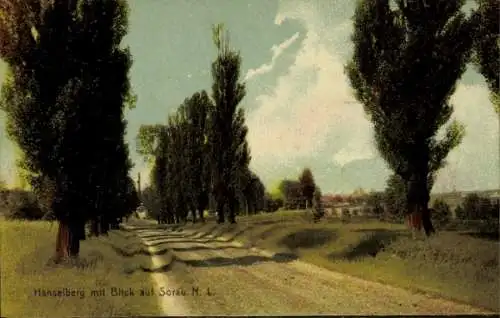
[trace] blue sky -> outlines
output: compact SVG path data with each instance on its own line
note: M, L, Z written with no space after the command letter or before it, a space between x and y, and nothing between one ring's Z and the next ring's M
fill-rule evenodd
M129 123L127 136L135 166L133 176L140 172L145 180L149 168L135 152L135 137L141 124L165 123L168 114L172 113L185 98L202 89L211 90L210 65L216 53L211 36L211 24L224 22L231 35L231 45L240 51L242 56L242 77L247 85L247 95L241 105L247 110L248 138L252 154L251 166L267 186L271 186L283 178L295 178L306 165L311 168L318 184L325 193L348 193L359 187L366 189L383 189L389 172L373 145L371 125L364 115L361 105L355 101L343 68L351 53L352 47L349 38L352 28L351 19L355 1L346 0L286 1L262 0L239 1L221 0L130 0L130 31L124 42L131 47L134 61L130 76L134 90L138 97L137 107L126 112ZM470 190L500 187L500 158L499 121L493 111L484 80L471 66L458 84L451 101L455 106L454 118L465 124L467 134L462 144L448 156L448 165L439 175L433 191ZM1 176L10 183L15 183L14 146L5 138L4 125L5 119L0 119ZM6 66L0 64L0 82Z

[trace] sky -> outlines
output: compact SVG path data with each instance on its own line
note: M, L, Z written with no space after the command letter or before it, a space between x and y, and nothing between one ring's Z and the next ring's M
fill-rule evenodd
M216 55L211 33L211 24L223 22L230 33L232 47L240 51L242 57L241 78L246 84L247 94L240 105L245 109L249 129L248 138L252 156L251 167L259 176L267 187L274 187L282 178L296 179L304 167L309 167L323 193L349 193L360 187L366 190L382 190L390 171L374 147L372 126L355 97L343 69L352 54L352 45L350 38L355 0L313 0L303 1L251 0L241 1L219 0L130 0L130 28L124 43L130 47L134 60L130 75L133 90L138 97L137 108L127 111L128 126L127 137L135 167L132 172L134 179L140 171L142 180L147 181L150 167L137 155L135 139L140 125L163 123L187 97L202 89L210 91L211 83L210 66ZM433 191L474 190L500 188L500 155L499 120L488 97L488 89L482 77L470 66L458 84L451 100L455 108L453 117L466 125L466 135L461 145L449 153L447 166L439 172ZM0 113L0 175L11 184L15 182L15 148L5 136L5 115ZM0 83L6 66L0 63Z

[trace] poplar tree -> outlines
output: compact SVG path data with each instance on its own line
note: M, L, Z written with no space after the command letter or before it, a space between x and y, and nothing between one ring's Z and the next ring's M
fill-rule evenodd
M402 178L406 184L406 190L408 213L421 214L422 224L427 236L434 232L428 206L430 193L436 172L445 165L447 154L461 142L465 128L457 122L448 123L453 112L449 99L455 90L456 84L464 72L470 57L472 42L472 24L461 10L465 0L437 0L433 1L415 0L364 0L357 3L354 16L354 32L352 36L354 47L353 57L345 68L356 96L373 124L377 149L392 171ZM436 134L444 124L446 130L444 139L437 139Z
M230 223L236 223L236 218L237 193L250 161L250 155L246 137L248 129L245 124L244 110L239 105L246 94L245 85L240 80L241 57L240 53L230 48L229 37L222 24L213 26L213 40L217 50L217 56L212 65L212 76L213 80L212 95L214 106L210 116L211 169L212 173L213 193L215 198L218 223L225 223L225 208L227 210Z

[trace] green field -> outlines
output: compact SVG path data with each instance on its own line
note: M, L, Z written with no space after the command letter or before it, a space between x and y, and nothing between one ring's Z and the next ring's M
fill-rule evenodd
M265 214L249 217L240 217L235 225L216 225L209 221L206 225L196 224L189 224L181 228L195 230L231 240L236 240L251 246L282 253L286 253L305 261L333 270L359 277L429 294L499 312L499 288L500 284L499 267L499 241L476 238L473 233L453 231L442 231L430 239L419 238L413 239L404 225L353 219L346 224L337 219L327 219L315 224L310 221L311 217L304 213L293 211L284 211L271 215Z
M1 245L1 315L7 317L67 317L74 316L89 317L130 316L145 314L160 314L156 297L134 295L133 297L111 296L111 288L133 288L137 291L141 288L151 289L151 280L148 274L141 270L136 270L141 267L148 268L151 262L149 256L139 255L127 257L117 253L117 247L121 250L131 249L137 243L133 237L127 238L119 231L112 231L108 237L90 238L82 242L81 260L72 264L56 265L51 262L51 257L54 253L57 224L49 222L40 222L0 221ZM42 291L65 288L78 291L73 295L60 297L35 295L37 289ZM104 288L106 295L90 294Z

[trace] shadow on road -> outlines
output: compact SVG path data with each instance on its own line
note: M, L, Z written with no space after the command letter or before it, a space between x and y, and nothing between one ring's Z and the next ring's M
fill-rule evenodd
M185 239L181 238L181 239L174 237L175 240L171 240L174 238L172 237L163 237L163 238L152 241L148 241L147 243L143 243L144 246L153 247L166 244L183 243L199 243L206 244L219 241L212 239Z
M140 245L151 247L156 247L162 245L167 245L154 251L150 251L143 247L139 248L124 249L111 244L111 246L116 253L124 257L132 257L138 255L145 255L149 256L162 255L172 252L209 251L232 249L246 250L248 248L232 245L212 247L206 245L202 245L185 247L171 247L167 244L195 244L228 243L259 225L271 224L276 222L260 222L257 224L237 224L213 225L201 233L197 231L180 234L174 233L174 231L183 231L182 227L164 227L164 231L158 231L159 228L153 225L147 227L143 226L130 229L126 229L125 236L132 232L146 241ZM153 269L142 266L138 266L134 269L128 269L129 273L139 269L145 272L164 272L170 270L172 263L178 263L193 267L249 266L260 263L267 262L283 263L292 261L299 258L295 253L276 253L272 257L249 255L238 257L214 257L206 259L194 260L185 260L181 259L177 256L172 259L172 261L159 268ZM302 236L307 237L311 233L303 233L299 232L292 235L288 238L284 238L284 244L294 244L296 240L301 241ZM314 244L318 244L332 237L324 233L315 231L313 238ZM264 238L270 235L282 225L276 225L261 233L255 235L254 239ZM224 240L218 240L214 238L208 238L208 236L219 236L225 235L229 236ZM311 246L311 243L307 244L303 243L304 246Z
M157 232L149 234L141 234L140 237L146 239L152 238L161 237L165 236L167 234L172 235L172 232L170 231L166 231L162 233L161 232ZM180 236L180 233L179 235L176 236Z
M257 256L252 255L232 258L228 257L215 257L202 260L183 260L177 257L175 261L192 267L208 267L235 266L249 266L265 262L272 262L281 263L290 262L294 260L298 259L297 255L290 253L276 253L273 257Z
M225 240L226 242L233 241L238 237L242 236L245 232L252 230L254 227L255 229L255 225L251 225L243 228L233 233L234 232L229 233L232 234Z
M178 248L176 247L170 248L172 251L177 252L188 252L192 251L211 250L215 250L236 249L244 250L247 248L231 245L227 246L212 247L204 246L200 246L182 247Z
M133 257L139 255L153 256L156 255L162 255L166 254L169 250L170 249L166 248L159 249L155 251L150 251L143 248L137 249L133 249L129 250L125 248L121 248L114 245L110 243L111 248L119 255L123 257Z
M134 273L137 271L139 271L147 273L164 273L172 270L174 263L173 261L170 262L165 264L161 266L154 268L148 267L143 265L139 265L128 267L124 269L124 273L129 275Z

